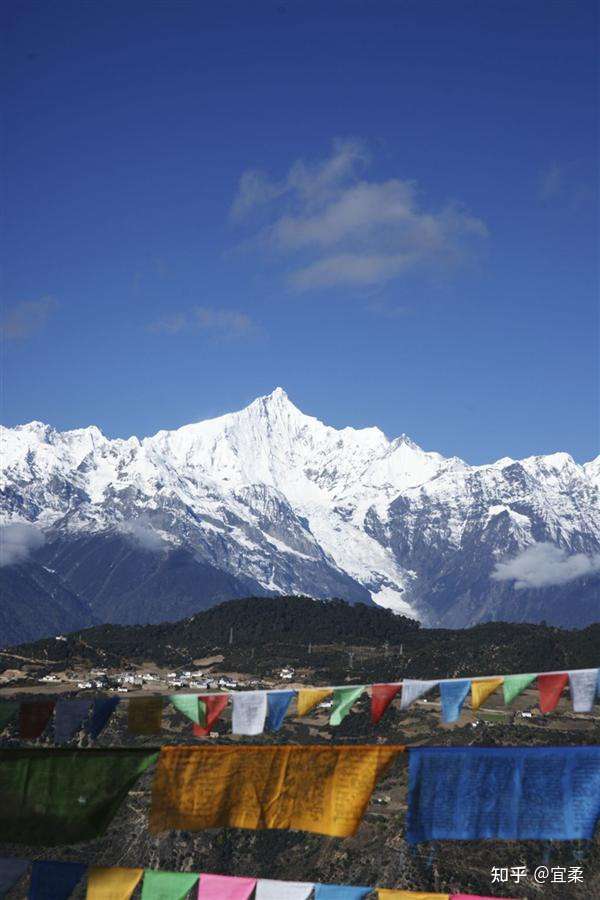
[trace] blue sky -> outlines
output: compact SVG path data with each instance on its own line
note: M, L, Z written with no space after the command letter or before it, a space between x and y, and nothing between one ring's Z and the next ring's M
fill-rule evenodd
M336 426L377 424L391 437L405 431L422 446L478 462L567 449L581 462L598 454L598 120L596 2L421 0L186 3L135 2L60 3L7 3L4 14L8 75L5 154L4 388L3 419L8 425L40 418L62 429L96 423L110 436L144 435L231 410L282 384L299 407Z

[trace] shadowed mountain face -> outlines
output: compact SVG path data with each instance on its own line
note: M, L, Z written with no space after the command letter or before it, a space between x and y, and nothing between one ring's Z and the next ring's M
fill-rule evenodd
M459 627L497 618L582 626L600 616L600 459L579 467L566 453L473 467L461 460L423 451L405 436L390 441L378 428L336 430L299 411L280 388L238 412L143 439L109 440L95 427L60 433L38 422L3 431L1 508L9 550L0 577L8 586L5 616L15 623L2 642L62 630L44 587L36 589L33 574L41 565L51 569L78 626L86 621L154 622L186 616L227 598L292 593L383 605L431 624ZM18 611L20 593L14 589L17 565L21 578L29 579L28 597L36 612ZM14 552L14 529L27 526L37 537ZM545 551L522 564L520 559L531 547Z

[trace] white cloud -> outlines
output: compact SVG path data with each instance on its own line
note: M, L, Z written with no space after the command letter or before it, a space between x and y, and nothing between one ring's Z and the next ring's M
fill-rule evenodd
M247 313L237 310L202 306L198 306L190 310L169 314L160 318L149 325L148 329L154 333L172 335L191 331L202 332L215 338L226 339L237 339L251 337L258 333L260 329Z
M600 572L600 553L590 555L579 553L569 555L566 550L548 542L541 542L530 545L513 558L497 563L491 577L499 581L513 581L516 589L538 588L565 584L578 578L595 574Z
M22 301L7 309L0 324L0 332L6 339L16 339L28 337L43 328L48 318L57 306L56 301L51 297L45 297L35 301Z
M266 174L254 170L243 173L232 209L232 217L238 223L261 211L270 215L269 224L254 229L255 240L264 249L289 259L297 259L288 275L289 283L298 290L347 285L368 285L384 283L419 265L434 266L457 262L466 255L473 240L487 236L486 224L453 204L434 212L423 209L416 185L412 181L393 178L382 181L367 181L361 174L369 160L364 145L356 141L336 142L330 157L311 167L301 160L294 163L283 181L271 181Z
M156 533L152 527L144 523L138 519L123 522L120 530L142 549L152 552L158 552L162 550L164 545L160 536Z
M29 557L31 553L43 545L45 541L44 533L29 523L12 523L0 526L0 567L7 566L23 562Z

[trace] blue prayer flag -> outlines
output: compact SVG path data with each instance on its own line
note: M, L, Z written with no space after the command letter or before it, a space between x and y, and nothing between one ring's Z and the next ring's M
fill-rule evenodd
M12 888L25 873L30 865L30 860L19 858L0 858L0 897L3 897L5 892Z
M290 704L296 693L295 691L269 691L267 694L267 715L265 725L265 730L270 731L278 731L281 727Z
M31 880L28 896L30 900L67 900L85 873L87 866L83 864L58 861L35 861L32 866Z
M551 747L418 747L409 751L409 801L407 821L407 839L409 843L434 840L559 840L592 839L600 811L600 745Z
M106 725L117 706L119 702L119 697L110 697L108 698L99 698L93 701L93 710L89 728L90 736L95 740Z
M461 680L440 682L440 688L442 712L442 722L449 723L454 722L459 719L463 703L469 693L471 686L471 681L468 679Z
M58 699L55 709L54 732L55 743L59 744L66 743L71 740L82 725L89 713L92 703L91 699Z
M370 887L362 887L338 885L329 885L317 884L315 887L315 900L362 900L370 894L373 889Z

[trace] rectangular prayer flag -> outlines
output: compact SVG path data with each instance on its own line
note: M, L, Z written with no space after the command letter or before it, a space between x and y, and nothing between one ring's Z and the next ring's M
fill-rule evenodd
M339 725L349 713L352 706L361 696L365 690L364 686L348 686L350 687L336 688L333 692L333 705L330 720L330 725L335 726Z
M16 701L12 701L0 700L0 732L1 732L16 718L20 704Z
M0 795L3 801L0 805L0 842L19 843L48 846L76 843L94 838L103 833L131 788L138 778L156 758L156 753L138 749L71 750L62 748L49 750L13 749L0 750Z
M19 880L25 875L30 866L30 861L26 859L16 858L0 858L0 897L4 896L4 893L16 885Z
M142 877L144 870L140 868L138 869L115 867L108 868L104 867L90 867L88 875L88 883L86 900L129 900Z
M373 725L378 724L391 702L401 689L401 685L397 684L374 684L371 688L371 721Z
M52 700L50 701L22 701L19 714L19 736L24 739L33 740L39 738L45 730L52 716L56 702Z
M194 694L172 694L168 698L175 708L198 726L203 722L205 714L205 710L200 708L198 695Z
M544 714L551 712L555 709L559 701L561 695L568 682L568 673L560 673L558 674L548 674L538 675L537 682L540 698L540 711Z
M83 877L88 867L84 864L69 862L40 860L33 862L28 896L29 900L68 900L72 893Z
M212 728L228 704L228 695L206 695L199 697L201 713L201 721L199 725L193 725L193 732L196 737L206 736L211 732Z
M414 702L422 697L439 684L439 682L434 680L424 680L404 679L402 686L401 703L401 709L405 710Z
M267 695L265 691L249 691L232 694L232 734L254 735L263 734L267 712Z
M411 843L435 840L564 840L591 839L600 813L600 745L586 746L540 747L416 747L409 753L409 800L407 822L407 840Z
M345 886L343 885L323 884L317 884L315 887L315 900L364 900L372 891L372 887Z
M446 681L440 682L440 689L442 713L442 721L445 723L452 723L458 721L461 713L462 707L471 687L471 681L467 679L462 680Z
M471 688L471 705L473 710L478 709L488 698L499 687L503 684L503 677L497 677L495 678L485 679L476 681L472 681Z
M267 692L267 715L265 725L265 730L273 732L279 731L282 726L289 707L296 694L293 690L286 691L282 690L276 690Z
M504 702L508 705L528 687L536 678L536 674L519 674L504 676L503 683L503 690Z
M308 900L312 893L314 887L313 883L290 882L262 879L258 879L256 886L255 900Z
M399 890L377 889L378 898L389 900L451 900L450 895L437 893L425 892L418 892Z
M323 701L331 696L332 692L332 688L324 688L322 689L301 689L298 691L297 704L297 713L298 717L304 717Z
M131 698L128 702L128 730L131 734L142 735L152 735L160 732L162 723L163 698L160 696L153 696L149 697L139 697Z
M591 712L593 708L600 671L599 669L589 669L569 672L570 689L573 707L574 712Z
M189 892L197 883L199 878L199 874L149 870L145 870L142 888L141 900L185 900Z
M154 834L168 829L195 830L218 827L297 829L336 836L355 834L378 778L404 748L397 745L308 746L304 745L221 745L203 747L168 746L162 748L153 784L150 829Z
M81 728L88 716L93 702L89 699L59 699L56 705L54 725L54 739L56 744L68 743Z
M93 701L92 713L89 725L89 734L94 740L98 737L107 724L110 718L116 709L119 703L119 697L112 697L104 698L100 697Z
M198 894L198 900L249 900L254 890L256 883L256 879L250 878L214 875L201 873L200 878L200 882Z

